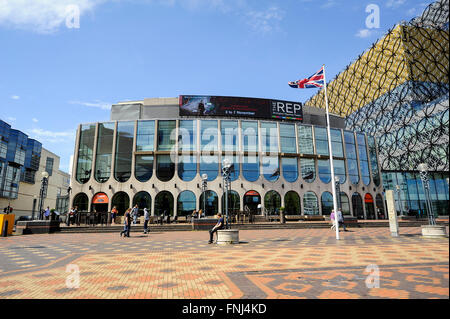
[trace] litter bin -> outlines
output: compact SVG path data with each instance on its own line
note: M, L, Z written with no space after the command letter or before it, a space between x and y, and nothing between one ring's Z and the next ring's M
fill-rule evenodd
M13 230L15 218L15 214L0 214L0 232L3 237L4 235L4 229L6 221L8 222L7 229L6 233L7 233L8 236L13 234Z

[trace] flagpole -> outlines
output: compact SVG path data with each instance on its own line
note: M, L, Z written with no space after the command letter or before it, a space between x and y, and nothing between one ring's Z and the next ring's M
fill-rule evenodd
M324 91L326 108L327 126L328 141L330 162L331 176L331 180L333 200L333 204L335 215L334 213L335 219L336 239L339 240L339 225L337 215L337 197L335 183L335 177L334 170L332 145L331 140L330 122L329 115L329 111L327 95L327 84L326 79L325 64L323 65L324 83Z

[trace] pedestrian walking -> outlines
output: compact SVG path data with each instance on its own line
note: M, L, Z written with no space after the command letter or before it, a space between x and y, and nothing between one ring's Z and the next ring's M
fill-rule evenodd
M344 218L342 213L341 208L339 208L336 214L336 217L338 221L339 225L343 227L344 231L347 231L346 228L344 221Z
M67 218L67 226L70 226L70 223L74 224L75 223L74 220L75 210L73 206L69 211Z
M218 232L216 231L222 229L223 229L224 225L224 218L223 218L221 213L219 213L216 215L220 218L219 219L216 225L209 231L210 237L208 244L212 244L213 243L213 239L214 233Z
M123 231L120 232L120 236L121 238L123 234L124 236L125 237L130 237L129 232L130 234L131 222L131 208L128 208L124 215L124 227Z
M148 234L149 228L148 230L148 225L150 218L150 213L147 208L144 208L144 234Z
M333 209L330 215L330 219L332 223L331 229L335 229L336 225L335 224L336 215L334 210Z
M45 211L44 215L46 220L49 220L50 216L50 210L48 206L47 209Z
M133 224L135 224L136 226L138 216L139 214L139 209L137 203L133 208L131 212L131 215L133 219Z

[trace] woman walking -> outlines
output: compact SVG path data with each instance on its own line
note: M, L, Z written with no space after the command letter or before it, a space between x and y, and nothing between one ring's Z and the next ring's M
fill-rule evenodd
M147 208L144 208L144 234L148 234L148 223L150 219L150 214Z
M117 209L115 205L111 211L111 222L114 226L115 224L115 218L117 215Z
M123 231L120 232L120 236L124 235L124 237L130 237L129 232L130 234L131 220L131 208L128 208L124 215L124 227Z

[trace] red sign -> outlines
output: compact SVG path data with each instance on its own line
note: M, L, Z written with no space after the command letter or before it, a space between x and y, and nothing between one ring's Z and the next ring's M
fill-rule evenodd
M92 201L93 204L105 204L109 203L109 199L107 195L104 193L99 193L95 195Z
M258 192L254 191L249 191L244 195L247 196L260 196L260 194Z

